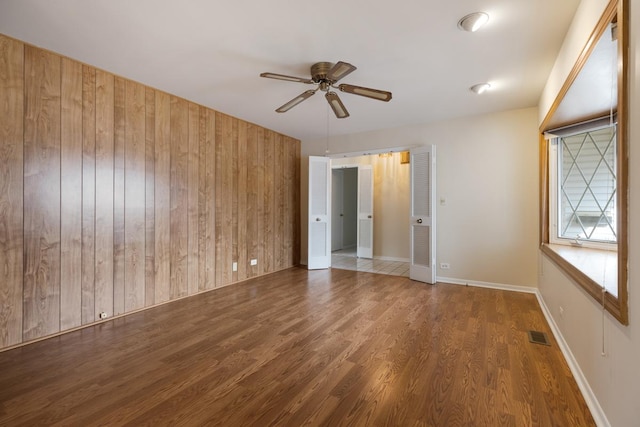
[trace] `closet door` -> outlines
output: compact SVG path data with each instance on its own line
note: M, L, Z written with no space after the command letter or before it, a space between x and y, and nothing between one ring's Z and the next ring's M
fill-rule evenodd
M330 158L309 156L309 184L308 193L309 197L308 232L308 269L322 269L329 268L331 263L331 237L330 216L331 212L330 175Z
M411 170L411 198L410 221L410 242L411 248L410 279L434 284L436 280L435 259L436 261L435 248L436 237L435 228L435 146L426 146L411 150L410 166Z
M358 215L357 238L357 256L360 258L373 258L373 170L371 165L360 165L358 168Z

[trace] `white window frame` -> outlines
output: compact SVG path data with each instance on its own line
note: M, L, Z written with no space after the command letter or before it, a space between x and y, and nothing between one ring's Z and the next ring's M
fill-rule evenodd
M558 232L559 216L558 207L560 203L560 195L558 178L559 170L559 144L560 136L555 135L553 130L547 133L549 152L549 219L549 243L554 244L570 246L579 248L581 247L602 250L613 251L617 251L618 247L617 242L602 242L572 239L564 237L560 237ZM592 127L584 126L580 129L572 133L568 133L562 136L567 136L597 130L611 125L600 125L594 124ZM616 230L616 234L619 235L619 230Z

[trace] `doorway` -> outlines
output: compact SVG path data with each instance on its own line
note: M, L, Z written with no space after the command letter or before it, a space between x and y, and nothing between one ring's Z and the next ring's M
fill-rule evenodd
M339 251L345 254L352 253L356 257L357 231L357 221L358 171L358 167L345 167L343 168L332 169L332 243L331 247L333 252Z
M427 152L417 149L411 150L411 156L404 156L399 152L362 153L327 157L309 156L309 170L308 261L308 269L320 269L333 267L402 275L408 267L418 267L435 273L435 226L432 209L436 206L433 199L435 191L435 154L431 147L425 147ZM344 172L336 175L335 183L333 169L358 169L357 224L356 257L332 256L343 247L353 246L345 241L344 230ZM410 277L433 284L434 279L425 279L414 275L415 268L409 268ZM333 203L332 188L335 184L338 193L337 203ZM337 216L337 230L333 230L333 215ZM352 266L344 265L336 259L349 260ZM420 186L410 185L410 181L421 182ZM382 271L378 271L379 264L385 264ZM372 255L375 242L376 256ZM413 200L421 202L414 205ZM370 190L362 191L366 186Z
M376 226L381 231L379 244L383 242L388 250L388 229L391 223L397 222L397 218L389 215L389 208L385 202L398 203L392 196L401 192L408 193L408 188L402 189L395 188L389 192L390 188L402 183L408 187L408 181L404 179L397 180L396 167L400 160L376 156L361 156L347 161L340 159L332 161L331 180L331 266L336 268L402 276L409 276L409 261L398 257L391 257L380 254L373 256L374 229L373 224L374 216L381 220L386 216L387 225L380 223ZM377 170L378 183L375 190L373 170ZM377 201L370 195L375 192L384 198ZM377 215L372 211L376 203ZM363 249L367 247L371 248L367 254ZM408 235L405 243L408 245Z

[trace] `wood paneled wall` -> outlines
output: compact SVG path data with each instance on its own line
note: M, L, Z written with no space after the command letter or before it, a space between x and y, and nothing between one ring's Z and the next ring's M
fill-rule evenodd
M78 62L0 35L0 318L0 349L98 321L102 311L111 317L299 264L299 203L300 145L299 141ZM232 269L233 261L238 263L237 272Z

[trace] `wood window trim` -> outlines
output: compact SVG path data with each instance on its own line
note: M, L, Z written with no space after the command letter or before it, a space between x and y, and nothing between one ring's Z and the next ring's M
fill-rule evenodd
M618 261L618 298L605 291L604 308L623 325L628 325L628 238L627 226L628 216L628 61L628 20L629 0L611 0L597 24L539 128L540 192L540 251L601 305L603 300L603 287L554 250L549 244L549 142L543 137L554 114L574 81L584 66L597 43L609 24L617 17L619 39L618 48L618 121L617 162L618 166L617 185Z

